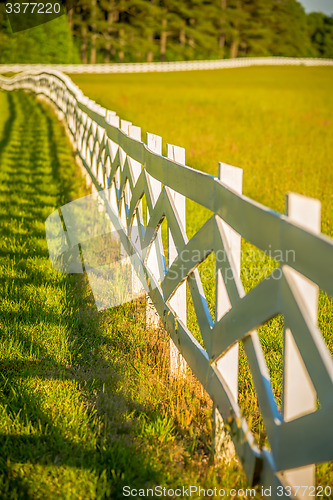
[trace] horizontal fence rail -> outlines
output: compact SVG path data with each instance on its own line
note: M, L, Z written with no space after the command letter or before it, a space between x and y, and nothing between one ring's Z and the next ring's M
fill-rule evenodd
M317 324L318 288L333 296L333 240L320 233L320 202L295 194L288 194L287 215L276 213L242 194L242 170L221 163L219 175L215 177L186 166L184 149L168 144L166 157L162 156L161 138L147 133L147 143L141 142L141 130L92 101L65 75L55 70L49 71L31 70L10 79L0 77L0 88L9 91L23 89L45 97L54 104L65 121L75 150L96 192L108 192L108 213L113 226L122 228L121 242L127 252L135 254L149 286L149 321L154 323L157 314L171 337L170 353L172 374L184 374L187 363L213 400L217 423L226 423L235 449L250 483L273 487L272 498L289 497L283 486L308 486L308 491L297 490L294 498L310 498L315 474L314 464L333 460L333 365L332 358ZM285 321L283 383L283 402L281 410L276 401L257 328L278 314L282 314ZM259 447L240 408L238 400L238 347L240 341L246 354L270 448ZM282 257L279 268L249 292L245 292L240 276L240 235L265 253L278 251ZM223 251L225 258L217 266L215 317L210 314L198 267L211 254ZM212 215L190 240L186 235L185 199L192 200L211 211ZM186 281L190 291L203 343L199 343L187 326ZM169 242L167 266L160 234L161 223L165 218L168 224ZM142 252L133 247L130 235L134 222L139 229ZM142 201L145 197L147 206L147 222L143 219ZM295 254L291 263L286 257L291 248ZM194 249L199 257L195 260L187 258Z
M243 58L215 60L162 62L144 63L126 63L104 64L66 64L44 65L12 64L6 64L0 65L0 73L28 71L32 68L39 71L46 70L55 70L67 73L130 73L153 72L187 71L200 70L208 70L234 68L257 66L291 65L318 66L333 66L333 59L272 57L259 57L257 58Z

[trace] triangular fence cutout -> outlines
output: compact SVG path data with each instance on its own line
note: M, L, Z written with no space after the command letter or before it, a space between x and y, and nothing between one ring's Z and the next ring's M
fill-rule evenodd
M167 266L168 258L168 224L166 218L164 217L162 222L160 226L160 228L162 243L164 254L165 263Z
M213 251L204 261L199 264L197 268L198 270L208 308L212 318L214 321L215 315L215 310L216 288L216 259Z
M186 293L187 299L187 326L190 331L196 339L200 344L200 345L204 347L204 343L200 329L197 316L195 310L191 294L191 290L190 289L188 281L187 283L187 289Z
M282 255L280 251L272 251L269 247L266 253L244 239L242 237L241 244L241 279L246 293L257 286L261 282L272 274L277 277L280 271L277 268L282 260Z
M242 416L246 419L249 429L252 433L256 441L259 448L265 448L270 449L267 433L258 402L257 394L248 362L242 341L239 344L239 360L238 383L238 402Z
M331 330L331 325L333 325L333 298L329 296L321 290L319 290L318 311L318 326L321 331L327 347L330 352L331 356L333 356L333 336Z
M275 316L258 328L258 335L265 359L269 374L272 388L279 409L281 412L282 406L283 367L284 345L284 321L283 316L280 314Z
M147 220L149 220L149 215L147 212L147 201L145 193L142 198L142 203L141 201L142 207L142 221L144 225L145 229L147 226Z
M213 212L199 204L190 199L186 199L186 232L189 239L191 238L213 214ZM195 214L195 217L192 215Z

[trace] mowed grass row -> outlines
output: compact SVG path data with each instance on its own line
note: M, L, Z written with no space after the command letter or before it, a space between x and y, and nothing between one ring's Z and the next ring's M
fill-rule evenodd
M0 475L0 497L8 499L29 498L33 499L58 498L74 499L123 498L122 487L128 485L134 488L162 485L173 487L184 484L200 485L204 487L245 488L247 483L237 462L215 467L211 464L211 403L190 374L186 381L169 380L168 339L162 330L145 329L144 302L130 303L102 313L97 313L89 286L84 276L57 273L51 267L45 237L45 220L56 208L85 193L64 131L51 112L31 95L17 92L0 93L0 128L2 132L0 156Z
M144 141L146 132L155 133L163 137L163 154L166 154L166 143L175 144L186 149L186 164L213 175L217 175L218 160L243 168L243 193L280 213L285 213L285 194L291 191L319 199L322 204L322 232L333 237L333 171L332 167L333 147L333 97L332 92L333 68L279 67L257 67L241 69L189 72L105 75L71 75L85 94L104 106L117 112L120 117L142 127L142 137ZM260 337L278 405L282 406L283 354L283 337L284 321L282 316L277 316L259 329ZM240 391L240 403L260 444L269 445L257 402L256 395L246 358L241 348L239 385ZM279 262L242 240L242 280L247 292L268 275ZM333 302L321 292L319 306L319 324L331 353L333 353ZM209 259L199 268L212 315L214 316L215 286L215 259ZM187 199L187 233L190 238L209 216L209 212ZM200 335L189 293L188 325L200 341ZM318 470L318 480L325 484L333 480L333 469L322 465Z

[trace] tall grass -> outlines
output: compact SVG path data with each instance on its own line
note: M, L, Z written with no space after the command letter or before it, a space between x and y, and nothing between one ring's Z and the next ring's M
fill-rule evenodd
M168 374L168 339L161 329L145 329L145 302L129 303L102 313L97 312L89 286L84 276L60 274L54 271L49 260L45 236L44 221L56 208L85 193L64 131L50 111L33 97L23 93L13 92L8 94L0 93L1 109L11 109L10 113L0 114L3 133L0 154L0 282L1 286L0 315L0 497L7 499L25 498L29 499L62 498L66 499L123 498L122 488L125 484L135 488L158 485L171 486L189 484L211 487L220 485L226 488L246 486L246 480L237 462L214 468L210 460L211 435L210 402L190 373L186 381L173 381Z
M0 218L0 280L1 397L0 492L4 498L122 498L122 485L140 486L194 484L206 487L242 488L247 483L238 463L211 465L211 403L191 374L184 380L171 380L168 374L168 338L161 329L145 329L144 302L138 301L98 314L85 276L63 275L53 271L48 258L44 232L44 220L58 206L85 194L63 130L49 112L32 98L20 93L0 94L0 132ZM332 97L330 91L332 72L330 68L249 68L244 70L165 74L93 76L79 75L73 77L87 95L148 131L161 134L165 142L185 146L188 164L216 175L218 160L244 167L244 192L271 207L283 212L285 191L290 190L320 198L323 204L323 231L332 236L332 170L326 167L332 152ZM277 317L260 330L260 334L277 399L281 401L281 373L283 318ZM240 402L260 443L268 445L245 355L241 354ZM332 301L321 295L320 322L328 344L332 347ZM187 206L188 233L190 237L208 216L206 212L190 202ZM247 291L263 277L246 273L252 247L243 241L243 280ZM203 283L213 313L214 299L214 264L207 266L212 276ZM318 471L319 484L330 484L333 477L331 466L322 466ZM261 264L267 274L276 263L266 257ZM199 337L194 315L190 308L189 324Z
M120 117L142 127L144 141L146 131L163 136L165 155L167 143L183 146L186 150L186 164L216 176L218 160L244 168L244 194L280 212L285 212L285 193L291 191L319 199L322 204L322 232L333 237L333 170L330 166L333 153L333 125L332 68L281 67L263 68L258 67L245 69L189 72L106 75L74 75L73 79L85 93L107 108L116 111ZM282 402L283 336L284 318L280 314L258 330L277 402L281 408ZM241 348L240 365L240 402L243 412L251 421L251 427L261 445L269 446L257 402L255 390L247 365L247 360ZM242 244L242 279L246 292L254 287L279 264L244 240ZM319 305L319 324L329 349L333 354L333 302L321 291ZM191 237L208 217L208 211L188 200L187 205L187 233ZM205 276L203 285L213 314L215 297L214 260L201 264L201 277ZM188 324L199 340L201 340L189 294ZM333 468L318 467L318 481L333 481Z
M217 176L217 162L222 161L244 169L244 194L280 212L285 211L285 193L291 191L320 199L323 207L322 232L333 236L333 200L332 195L333 171L330 167L333 149L333 96L331 91L333 75L333 68L307 67L255 67L242 69L164 73L93 75L70 75L84 93L104 106L117 112L120 117L142 127L144 140L146 131L161 135L165 146L169 142L186 148L186 164ZM190 232L200 224L200 212L188 203L188 228Z

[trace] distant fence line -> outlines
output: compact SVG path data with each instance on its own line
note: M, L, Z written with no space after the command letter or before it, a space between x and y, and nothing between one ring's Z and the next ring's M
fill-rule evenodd
M28 71L32 69L40 71L51 70L55 70L67 73L133 73L156 72L184 71L221 69L247 67L252 66L292 65L319 66L333 66L333 59L307 58L267 57L260 57L256 58L242 58L216 60L194 61L158 62L146 63L127 63L105 64L57 64L53 65L41 64L4 64L0 65L0 73Z
M218 176L214 177L185 165L185 149L167 144L167 157L162 157L162 138L147 133L147 143L141 142L141 129L124 120L89 99L68 77L61 73L35 70L9 79L0 77L0 88L9 91L23 89L45 97L55 105L67 125L73 146L97 192L108 190L108 214L114 227L122 226L121 242L128 254L135 253L149 285L149 298L171 338L170 351L171 370L174 376L184 374L185 360L214 402L216 414L216 444L219 437L218 426L226 422L237 453L250 483L273 487L272 498L289 498L287 486L295 486L295 499L313 498L316 463L333 460L333 361L317 324L318 288L333 296L333 240L320 233L320 202L295 194L289 194L287 215L279 214L242 195L242 170L221 162ZM282 409L276 401L257 328L278 314L284 315L285 326ZM270 448L259 448L238 403L238 345L241 340L246 354ZM246 294L240 278L240 236L266 253L280 251L282 259L278 274L270 276ZM210 312L197 266L211 254L222 250L227 258L217 262L217 281L215 299L215 318ZM213 214L189 241L186 234L185 209L186 198L210 210ZM202 346L195 338L187 326L186 282L188 283L202 339ZM167 220L169 236L167 267L160 235L160 227L163 219ZM135 220L139 228L140 248L134 248L129 236ZM142 197L147 201L147 223L143 221ZM285 256L291 248L295 252L291 263ZM201 255L199 260L188 259L194 250ZM154 314L148 315L149 321L154 322Z

